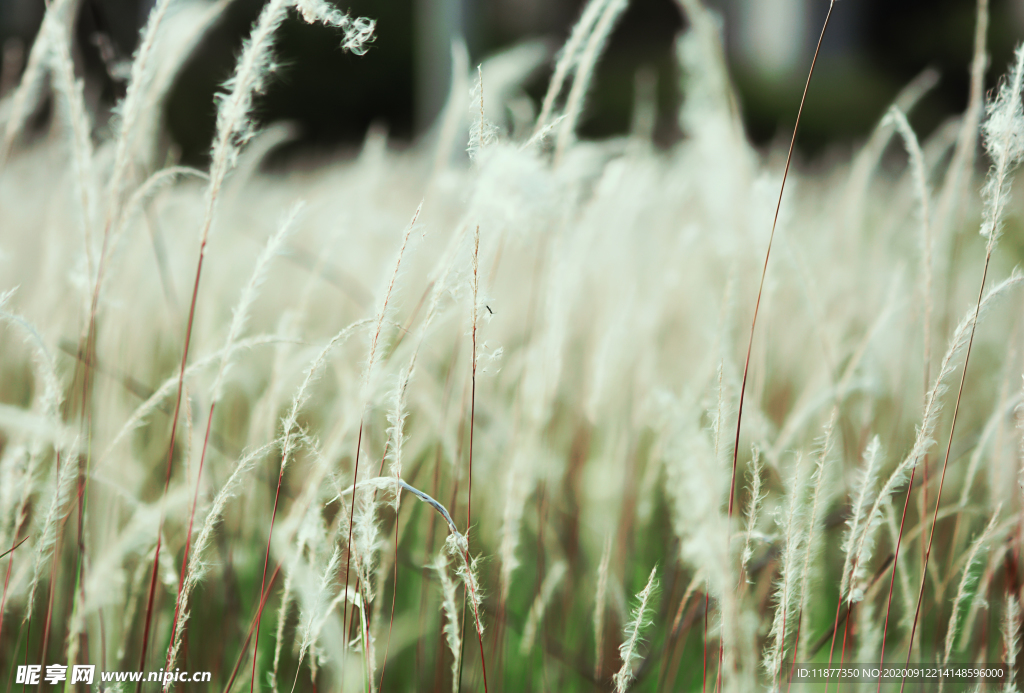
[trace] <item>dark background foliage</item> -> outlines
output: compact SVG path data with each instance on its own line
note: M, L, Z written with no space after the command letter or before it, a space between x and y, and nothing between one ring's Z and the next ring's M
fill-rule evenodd
M452 36L464 35L473 63L524 40L540 38L557 51L580 12L582 0L353 0L339 7L377 20L377 37L367 55L359 57L341 52L334 31L292 18L280 34L278 56L284 65L258 107L263 123L284 119L299 123L302 143L311 148L359 143L371 122L385 125L393 142L410 141L428 127L446 98L449 67L448 46ZM898 90L926 67L935 67L942 77L938 87L914 115L914 125L925 133L964 108L974 28L975 0L843 0L837 4L804 120L800 146L809 154L860 139L880 116ZM715 0L711 3L721 12L730 65L749 132L758 144L788 135L828 0ZM623 132L629 125L636 72L643 67L656 73L659 114L654 136L664 146L681 136L674 114L685 87L674 65L673 42L685 23L673 0L632 0L600 63L581 128L584 137L604 137ZM202 161L214 126L213 92L228 75L241 42L258 13L263 0L235 0L180 73L166 108L169 130L185 161ZM80 62L84 65L93 107L100 112L114 102L124 87L104 64L101 45L109 46L108 57L129 58L152 0L82 0L77 31ZM3 0L0 4L0 39L4 44L3 65L8 89L42 16L44 0ZM1024 35L1024 0L992 0L990 81L1003 72L1016 42ZM527 83L526 92L538 102L550 75L550 62Z

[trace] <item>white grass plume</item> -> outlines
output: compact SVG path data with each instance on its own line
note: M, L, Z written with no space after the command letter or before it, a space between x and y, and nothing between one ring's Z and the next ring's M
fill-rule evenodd
M1015 273L990 290L979 306L969 310L956 328L926 401L924 412L911 451L889 476L864 519L865 527L871 527L880 522L883 509L890 501L890 497L908 480L910 472L925 455L934 442L932 437L941 407L937 400L946 389L946 379L955 371L957 358L967 345L975 317L989 305L991 301L1006 291L1024 282L1022 275ZM853 554L854 565L864 564L864 555L868 547L869 532L862 532Z
M872 175L876 169L894 132L894 124L888 111L876 126L868 140L861 148L851 162L842 200L843 214L850 230L858 229L863 221L864 203ZM904 113L908 113L917 106L921 99L936 86L939 80L939 73L933 69L926 69L901 90L894 101L894 106Z
M5 307L14 294L13 290L0 293L0 322L6 322L22 332L26 342L31 347L36 374L43 386L42 391L37 398L37 408L44 416L56 418L59 414L60 407L64 400L63 387L57 369L56 361L38 327L19 314L6 310ZM37 450L32 454L37 454L42 451Z
M33 570L27 593L24 621L26 624L32 619L35 602L35 593L41 579L46 561L53 554L57 541L59 527L78 478L78 467L77 460L73 455L58 456L59 462L55 471L56 477L48 509L36 534L37 538L34 542Z
M97 262L93 245L92 226L95 220L99 194L96 185L93 158L94 158L90 119L86 111L83 81L76 78L70 43L71 39L69 27L46 23L45 27L52 35L41 40L51 42L53 53L53 70L55 89L70 137L70 147L72 155L74 184L79 196L80 219L88 276L92 282Z
M125 96L115 109L118 114L118 131L115 137L116 147L113 166L108 185L108 206L105 224L105 235L109 233L122 217L126 183L139 131L137 124L142 116L148 97L147 91L151 84L154 71L150 63L161 25L173 0L157 0L149 14L133 59ZM96 277L98 292L101 278Z
M268 676L273 689L276 693L288 617L293 602L299 602L295 598L296 566L308 550L310 557L323 555L330 545L337 551L335 538L326 526L320 511L319 497L322 479L331 476L318 441L310 440L305 442L316 463L309 484L293 505L292 510L285 522L294 527L295 548L291 560L286 563L285 580L278 609L276 630L274 638L275 646L271 670ZM327 589L321 580L321 591ZM300 659L297 670L301 669L302 663Z
M189 557L188 569L181 589L180 615L172 636L167 666L170 671L176 662L189 616L189 605L192 592L204 578L208 570L206 554L218 526L223 517L227 504L238 492L245 478L269 450L276 446L278 441L274 441L248 453L239 460L228 479L217 493L200 529L194 546Z
M452 677L452 693L457 693L459 686L459 676L462 642L460 630L460 622L456 594L456 587L448 572L448 561L443 552L436 554L433 567L439 578L442 590L442 609L445 621L443 629L446 642L453 658L451 671Z
M563 47L556 62L554 72L543 100L540 113L537 120L534 132L534 137L547 127L556 100L561 92L565 82L578 60L578 53L585 42L608 0L589 0L576 24L572 28L569 38Z
M899 585L900 595L903 602L903 617L902 624L909 629L912 616L915 606L913 589L910 582L909 570L895 570ZM884 505L883 513L889 537L890 545L894 547L900 542L899 531L899 523L897 517L897 509L893 507L892 502ZM898 560L898 557L894 556L894 560ZM901 556L903 550L901 545Z
M333 350L342 344L360 327L364 326L365 320L347 326L334 335L313 360L306 370L304 379L293 398L289 413L282 420L282 443L281 447L282 457L282 473L291 458L291 454L298 440L298 415L311 397L311 387L320 377Z
M1013 396L998 403L987 421L971 454L961 487L961 493L957 506L965 509L968 505L975 478L988 447L988 443L1000 428L1005 417L1013 411L1018 411L1018 419L1017 424L1020 433L1024 434L1020 429L1024 422L1024 418L1020 418L1020 404L1024 398L1024 390L1020 390Z
M871 662L878 661L879 651L882 635L882 623L879 618L872 600L868 599L858 605L856 612L857 623L856 627L857 639L856 662Z
M373 575L375 570L378 550L380 546L376 495L369 487L356 490L356 500L353 531L352 552L357 572L361 581L360 591L365 603L369 605L374 599L373 588L374 584Z
M558 561L550 568L532 605L523 629L522 639L520 645L520 654L526 656L532 651L538 629L542 624L545 612L555 592L565 575L568 567L565 561Z
M164 400L174 392L178 384L178 375L174 374L161 383L160 387L129 415L99 457L100 462L108 461L117 445L128 435L144 423L151 413L160 407ZM212 365L221 363L225 358L230 358L222 350L218 350L192 363L184 370L186 379ZM257 335L249 338L240 340L233 345L231 352L237 352L259 346L281 343L282 339L276 335ZM350 326L350 332L366 324L361 322Z
M923 356L925 379L926 388L930 377L931 349L931 327L933 303L932 298L932 240L930 206L930 194L926 176L924 158L919 142L904 113L896 105L889 109L887 118L891 119L904 141L910 158L911 168L921 216L922 286L924 313L923 333L924 337L924 352Z
M522 519L527 499L532 489L533 474L529 467L528 458L535 453L532 447L522 446L514 453L506 475L505 486L506 490L501 529L501 541L499 552L501 566L500 583L500 594L502 604L507 601L513 573L520 564L517 553L520 540Z
M962 202L968 186L963 185L964 178L969 176L976 158L980 122L984 106L985 74L990 62L986 48L990 19L989 0L977 0L975 20L974 49L970 72L971 76L967 110L963 118L952 160L947 170L937 208L936 221L938 231L944 234L951 224L953 213Z
M396 258L394 268L390 275L389 282L386 288L374 321L374 328L370 336L369 350L364 373L362 398L364 402L368 400L370 394L374 369L380 357L380 342L385 322L389 314L389 308L409 240L423 206L422 201L414 213L412 218L404 233Z
M233 75L225 85L225 92L219 95L214 139L211 154L210 182L205 197L205 214L200 233L200 258L206 244L214 218L218 198L226 175L236 165L241 148L255 135L252 114L254 98L265 89L267 79L276 67L272 54L275 33L287 16L287 10L296 0L270 0L263 8L250 35L245 41ZM345 46L354 52L361 51L372 34L373 24L367 20L352 21L318 0L301 0L299 6L301 14L308 22L313 19L353 30L351 36L346 35Z
M667 412L669 431L664 464L667 487L673 503L673 528L681 540L681 557L689 565L706 573L711 597L719 602L722 625L723 659L726 670L735 670L737 664L743 664L742 671L750 670L739 657L748 657L751 647L740 624L740 604L736 589L740 577L735 573L739 563L734 560L727 519L724 509L729 483L726 466L720 455L726 452L724 444L717 452L710 438L717 438L718 424L709 432L699 427L694 420L692 406L667 399L660 407Z
M611 554L611 535L606 537L599 565L595 597L595 605L593 618L595 638L595 678L600 680L602 675L603 663L604 627L610 558Z
M113 229L109 242L110 247L116 246L135 215L142 211L145 203L155 196L157 192L168 187L180 177L190 176L208 182L209 178L207 173L198 169L187 166L169 166L155 172L139 185L134 190L124 203L120 213L120 223Z
M681 67L687 78L686 96L679 115L681 127L689 134L716 137L726 134L730 144L738 144L742 134L722 45L720 23L717 17L699 0L677 0L677 4L683 9L690 26L678 40L676 49ZM738 149L730 154L742 157L742 152Z
M617 20L626 8L628 0L605 0L600 14L580 56L577 71L567 101L565 111L565 119L561 122L555 145L555 162L560 161L572 140L590 83L593 71L599 56Z
M779 572L772 598L775 605L774 614L766 648L762 660L766 672L777 686L780 668L786 652L786 642L789 634L794 630L793 622L797 609L797 593L801 554L807 539L804 517L806 513L806 500L804 496L807 484L802 462L799 457L794 465L793 477L787 485L788 489L785 506L777 513L776 520L782 532L782 549Z
M1008 672L1002 693L1017 693L1019 689L1016 684L1016 663L1020 653L1021 619L1021 607L1017 596L1011 592L1007 594L1002 626L1002 633L1005 657L1004 661Z
M478 559L470 557L468 541L465 536L453 531L446 539L445 548L447 552L457 558L456 573L463 583L466 589L466 595L473 612L474 623L478 636L482 639L484 630L483 622L480 613L482 608L483 596L477 573Z
M811 577L814 563L822 535L822 515L830 500L830 494L827 482L827 463L832 451L834 436L840 409L836 406L832 410L817 452L814 470L811 480L813 487L806 527L804 531L803 562L799 572L799 581L797 587L798 622L795 627L801 639L795 645L799 652L801 641L806 642L808 628L803 628L804 621L809 618Z
M293 232L297 218L303 206L301 202L290 209L278 225L276 232L270 237L255 263L253 273L241 294L238 302L232 311L232 319L224 347L221 352L223 355L211 391L211 406L222 398L224 385L233 363L232 357L236 352L233 347L244 331L249 318L251 308L257 297L260 287L266 279L267 272L272 261L281 251L286 241Z
M760 460L759 450L755 446L750 466L750 499L746 513L746 527L743 550L741 556L741 573L747 576L747 581L750 582L747 568L753 553L753 538L757 525L760 507L766 495L762 493L761 487L762 483L763 465Z
M77 6L76 0L54 0L47 7L38 35L39 39L34 42L22 77L17 88L11 97L10 111L5 124L3 144L0 150L0 168L6 162L16 139L25 126L42 90L42 82L51 68L53 45L54 40L61 40L57 34L62 31L70 32L71 17Z
M874 541L871 535L879 523L881 518L874 518L874 525L868 522L869 506L874 500L875 487L880 469L882 460L880 439L876 434L865 449L863 466L854 485L855 496L852 500L852 514L848 520L842 547L845 556L840 587L840 598L852 602L860 601L861 593L851 594L851 589L858 588L867 568L865 558L869 560ZM863 546L860 553L855 552L858 546Z
M347 599L361 608L362 603L353 589L339 590L336 595L331 596L337 586L335 576L340 567L341 551L336 546L325 565L316 591L311 602L304 605L298 634L300 638L297 666L300 670L307 655L314 648L325 623L336 606Z
M614 677L615 693L625 693L633 678L633 670L634 662L639 658L638 649L642 639L644 630L650 625L650 617L651 601L657 586L656 574L657 570L656 565L652 570L646 585L642 591L636 595L638 602L632 612L631 617L624 629L625 639L619 649L622 665Z
M498 141L498 128L485 117L484 85L482 65L478 65L477 71L478 77L476 84L470 95L470 108L471 114L476 114L476 118L471 118L471 123L467 148L467 152L471 160L477 161L486 147Z
M1022 90L1024 86L1024 43L1016 49L1014 66L1000 88L997 97L988 105L988 116L982 128L985 149L994 163L983 192L985 203L980 234L988 240L988 251L992 248L1000 232L1004 210L1009 201L1010 173L1024 157L1024 112L1022 108Z
M960 582L955 596L953 600L951 615L947 628L943 655L942 666L945 667L949 662L957 635L957 623L962 606L968 597L968 592L977 580L977 576L972 572L981 550L987 546L993 538L996 529L996 525L1002 506L998 506L994 511L987 526L978 538L972 545L965 562Z
M167 16L161 19L159 32L148 29L155 19L151 11L144 37L140 41L140 51L144 42L151 39L153 56L147 59L152 62L144 89L137 89L141 98L137 108L127 102L127 93L121 110L125 112L136 112L134 129L137 133L126 151L135 150L135 158L141 167L150 169L156 165L155 156L157 152L153 144L158 141L163 118L163 105L181 71L202 40L223 15L233 0L214 0L206 4L178 2ZM123 128L118 139L127 134ZM141 147L148 144L149 152ZM137 51L136 60L142 53ZM129 77L134 84L136 78ZM116 179L112 173L111 182Z
M200 263L209 237L220 192L227 174L236 165L241 148L254 136L255 131L251 114L254 97L264 89L268 77L275 68L271 52L275 33L286 17L291 0L270 0L263 8L250 35L245 41L233 75L225 85L225 92L218 95L215 135L212 143L210 177L205 196L205 213L200 232Z
M343 49L356 55L364 55L368 49L368 44L372 41L375 28L375 21L365 18L353 18L349 15L339 10L323 0L295 0L296 7L303 18L309 23L318 22L342 30L344 35L341 45Z
M403 462L402 457L405 442L405 421L408 414L406 407L406 396L409 384L410 371L406 371L400 376L392 398L392 409L387 413L388 429L387 456L390 461L389 470L390 475L397 479L402 479ZM394 509L398 512L401 493L394 493Z
M82 576L83 584L72 608L72 615L65 639L65 646L69 665L82 662L79 658L81 637L89 623L89 617L95 617L102 609L120 608L127 596L124 563L143 554L151 547L156 531L160 512L155 505L137 504L129 520L114 541L105 542L91 559L89 571Z
M0 526L0 546L6 547L2 551L11 551L20 537L21 530L26 520L24 514L26 499L31 496L34 490L31 481L32 477L29 473L29 452L25 445L8 444L0 457L0 517L4 518Z

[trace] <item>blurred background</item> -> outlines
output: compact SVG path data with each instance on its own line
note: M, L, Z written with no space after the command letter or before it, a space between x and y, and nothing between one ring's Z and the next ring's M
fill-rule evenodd
M282 30L277 53L284 66L257 107L263 124L285 119L299 124L300 147L311 151L358 146L371 123L386 129L393 146L410 142L428 129L445 102L449 86L451 40L463 36L473 64L527 40L541 40L553 56L582 10L583 0L334 0L341 9L377 20L376 40L364 57L342 53L336 31L291 19ZM841 0L836 7L804 118L800 146L807 157L849 145L866 135L900 88L928 66L939 70L940 82L911 120L923 135L965 106L974 27L975 0ZM750 137L759 145L788 137L828 0L705 0L723 16L722 35ZM638 72L657 93L656 143L666 147L681 136L675 113L685 86L675 66L674 40L685 24L674 0L631 0L600 62L581 127L583 137L609 137L628 130ZM262 6L262 0L234 0L178 75L165 113L170 135L185 162L203 162L214 124L213 93L228 76L242 40ZM91 108L102 115L124 91L123 61L130 58L152 0L81 0L77 30L78 60L83 67ZM0 0L0 89L8 90L17 78L44 11L44 0ZM1024 0L991 0L989 87L1006 68L1015 44L1024 37ZM545 61L527 80L524 91L537 104L550 76L552 60Z

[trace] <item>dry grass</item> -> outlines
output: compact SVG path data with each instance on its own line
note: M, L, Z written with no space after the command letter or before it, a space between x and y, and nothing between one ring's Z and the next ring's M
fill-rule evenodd
M973 85L966 116L924 140L912 128L914 106L934 77L910 85L862 149L814 167L794 166L780 202L786 153L754 151L740 125L713 18L697 0L679 1L692 26L677 45L687 87L679 119L687 136L667 152L654 149L642 117L629 137L596 143L574 137L594 67L625 2L590 0L569 40L528 140L514 140L499 117L525 51L467 70L456 46L454 86L438 133L401 152L371 131L358 158L316 168L266 172L260 162L284 131L254 121L252 100L274 76L274 35L289 13L333 27L344 50L365 51L374 27L314 0L267 2L221 99L208 173L173 165L159 148L159 106L177 66L223 6L158 1L143 36L119 119L108 127L91 121L71 57L71 2L53 0L19 87L0 102L0 573L0 685L9 689L17 663L93 663L100 668L211 671L214 690L754 691L787 688L786 665L801 661L1006 662L1019 673L1024 398L1020 188L1012 176L1024 153L1024 49L987 108L982 103L987 3L979 2ZM24 129L45 98L56 112L43 133Z

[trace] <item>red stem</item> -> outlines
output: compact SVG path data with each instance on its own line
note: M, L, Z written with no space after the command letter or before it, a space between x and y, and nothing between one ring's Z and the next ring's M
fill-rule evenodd
M894 587L894 583L898 560L905 523L913 486L914 477L916 472L916 464L912 471L907 492L907 496L903 510L897 542L895 549L889 589L887 600L886 614L881 645L879 661L879 669L881 670L884 659L884 653L891 608L891 604ZM879 678L877 692L880 693L881 683L881 675Z
M184 345L179 373L179 379L175 405L173 413L165 476L165 485L161 499L166 498L170 483L177 427L184 386L184 378L188 357L203 263L205 254L206 238L204 237L200 245L197 266L186 329ZM162 503L148 597L142 644L138 669L144 670L149 641L158 571L159 560L162 544L162 532L166 510ZM141 690L141 680L136 689L137 693Z
M215 402L211 402L206 429L197 475L187 531L185 539L184 549L175 604L175 609L170 631L172 640L171 646L168 650L167 668L168 672L172 666L171 655L173 648L173 642L180 613L183 590L187 572L196 507L198 502L198 497L202 472L211 432Z
M945 477L951 452L951 448L966 378L974 338L980 313L988 271L994 243L990 241L986 254L983 272L975 310L962 373L948 439L939 486L937 491L935 504L927 549L925 553L921 585L910 638L907 656L907 665L910 658L919 617L923 600L923 595L927 577L927 567L933 545L935 530ZM901 693L904 689L906 680L901 683Z
M224 689L223 693L229 693L233 685L243 660L245 652L248 652L248 645L252 638L253 632L256 626L256 619L255 616L250 625L247 635L235 664L228 682ZM266 600L281 569L280 563L271 576L269 583L261 595L260 605L259 609L261 609Z
M262 612L266 602L264 595L266 587L266 575L269 563L272 535L279 503L280 494L285 466L285 453L283 453L275 497L267 543L265 558L261 581L260 602L256 617L255 636L253 646L252 678L250 688L250 693L254 691L256 673L258 642Z
M351 551L353 531L354 509L357 492L356 484L358 479L358 472L361 447L361 442L363 431L363 423L361 420L357 438L353 477L353 485L352 502L350 508L348 539L346 553L345 582L344 590L343 594L347 594L349 582L349 573L351 562ZM344 600L343 616L342 623L345 628L345 637L348 637L348 600L347 596Z
M705 594L704 626L703 633L703 648L702 661L703 665L702 684L701 692L705 693L707 676L707 638L708 624L709 602L709 589Z
M803 92L788 151L787 158L771 232L766 252L751 326L742 379L734 444L728 511L730 532L734 506L739 447L746 385L748 378L754 335L766 277L771 250L780 212L783 195L794 152L796 139L809 88L825 33L829 24L835 2L832 0L818 40ZM720 672L724 655L724 638L720 638L719 665Z

